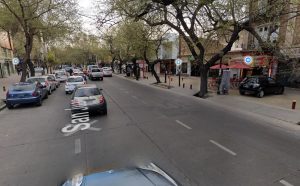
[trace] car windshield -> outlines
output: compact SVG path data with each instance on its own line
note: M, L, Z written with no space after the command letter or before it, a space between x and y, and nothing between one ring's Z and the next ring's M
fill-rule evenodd
M245 79L244 82L245 83L254 84L258 83L258 78L253 77L249 77Z
M9 91L29 91L35 89L35 85L33 84L26 84L28 85L22 84L18 84L11 86L9 89Z
M74 96L75 97L87 97L92 96L101 95L101 93L99 89L97 88L80 88L76 90Z
M92 72L101 72L101 69L92 69Z
M40 83L45 82L45 78L29 78L31 79L27 79L26 82L33 83L38 82L42 82Z
M82 77L71 77L73 78L68 78L67 82L82 82L83 81Z

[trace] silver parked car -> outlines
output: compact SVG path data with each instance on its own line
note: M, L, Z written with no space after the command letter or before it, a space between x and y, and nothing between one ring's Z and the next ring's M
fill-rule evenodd
M55 75L56 74L48 74L47 76L51 78L51 80L49 80L54 82L52 83L54 83L56 88L58 88L60 85L60 81L58 81Z
M36 77L31 77L26 80L26 82L31 83L36 83L40 82L47 90L49 95L51 95L53 90L56 88L55 85L56 84L50 83L49 79L48 81L48 76L40 76Z

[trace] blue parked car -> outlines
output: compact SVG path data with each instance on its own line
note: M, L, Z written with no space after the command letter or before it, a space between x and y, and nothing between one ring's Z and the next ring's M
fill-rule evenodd
M10 86L7 92L6 97L6 105L8 109L12 109L15 105L22 104L27 104L31 103L32 104L36 104L37 106L41 106L42 104L42 100L48 98L47 90L45 86L38 82L39 83L17 83Z

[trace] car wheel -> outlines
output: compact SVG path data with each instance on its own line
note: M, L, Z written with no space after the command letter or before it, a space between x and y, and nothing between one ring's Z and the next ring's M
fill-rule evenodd
M257 95L257 97L262 98L264 95L264 91L262 90L260 90Z
M48 99L48 93L46 93L44 99Z
M105 109L102 113L103 115L107 115L107 108L105 108Z
M278 94L280 94L280 95L284 93L284 87L282 87L278 90Z
M48 95L51 95L52 93L52 91L51 86L48 92Z
M6 106L8 109L13 109L14 106L10 104L7 103Z
M68 91L65 91L66 96L68 93Z
M103 81L103 77L99 79L101 80L99 81Z
M245 92L241 90L239 90L240 95L245 95Z
M36 104L37 106L41 106L42 104L42 98L40 98L40 99Z

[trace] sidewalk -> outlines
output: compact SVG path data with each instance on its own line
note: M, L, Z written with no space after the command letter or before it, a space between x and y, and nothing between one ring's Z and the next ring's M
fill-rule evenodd
M224 108L228 108L233 109L240 112L248 113L253 115L253 117L264 116L269 118L294 124L298 124L300 121L300 90L288 88L286 87L284 95L268 95L263 98L258 98L254 96L243 96L239 95L238 90L230 90L228 95L217 95L215 91L210 90L209 96L206 100L211 102L211 103L223 106ZM178 82L178 76L171 76L173 81L170 81L170 85L173 87L168 90L170 91L182 94L183 95L192 96L199 91L200 84L198 77L183 77L183 83L185 83L185 88L182 87L182 81L181 83L181 87L179 87ZM135 81L142 84L149 85L157 82L153 76L149 75L147 80L142 78L138 81L134 80ZM292 100L296 100L298 105L296 106L296 110L291 109ZM161 77L160 81L164 82L164 77ZM191 84L193 89L190 89L190 85ZM125 78L123 73L121 77ZM169 81L165 84L168 85Z
M1 87L0 92L0 109L1 111L4 107L5 109L5 103L3 101L6 97L6 92L10 84L19 82L20 78L21 77L17 75L17 73L14 74L11 74L11 76L4 78L0 78L0 89ZM5 90L4 92L4 88L5 86Z

